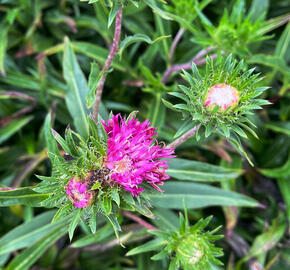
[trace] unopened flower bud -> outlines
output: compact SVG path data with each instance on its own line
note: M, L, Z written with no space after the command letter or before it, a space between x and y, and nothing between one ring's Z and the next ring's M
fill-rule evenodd
M177 256L179 257L182 264L183 265L192 266L192 269L196 269L193 267L199 264L199 263L202 259L204 255L204 248L202 244L201 239L195 235L189 235L181 241L177 247L176 252Z
M70 201L72 202L75 207L80 208L84 208L90 205L92 201L93 197L93 192L87 188L88 183L86 179L82 180L76 177L72 177L69 181L66 187L66 194L67 194Z

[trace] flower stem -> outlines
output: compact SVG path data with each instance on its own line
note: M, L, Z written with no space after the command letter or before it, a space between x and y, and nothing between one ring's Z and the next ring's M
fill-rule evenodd
M189 69L191 68L193 63L197 66L205 63L206 62L206 58L201 58L203 59L193 59L190 61L186 63L182 64L174 65L168 68L165 72L163 76L162 81L164 83L166 83L170 77L172 73L177 71ZM217 57L217 54L214 54L210 56L213 60L214 59Z
M115 30L114 34L113 43L106 61L101 72L102 76L98 84L96 91L96 97L94 106L94 110L93 115L96 122L98 118L99 103L100 104L102 94L105 81L107 76L106 71L108 71L113 61L114 57L118 51L118 48L120 39L122 22L122 8L121 6L116 15Z
M148 229L153 230L158 230L158 228L150 224L139 217L138 217L127 211L122 211L123 215L131 219L132 220L133 220L142 226Z
M191 129L184 134L168 145L167 144L167 148L171 148L175 149L176 148L181 144L188 140L190 138L195 135L195 134L199 128L199 125L197 125Z
M169 56L169 61L171 64L175 50L184 32L184 29L182 28L180 28L175 37L171 46Z
M205 63L206 62L206 58L201 58L204 56L208 53L216 49L216 47L211 46L207 48L202 50L196 54L196 56L190 61L186 63L182 64L173 65L169 67L168 67L163 76L162 81L164 83L166 83L170 77L173 72L178 71L185 69L189 69L191 68L193 63L197 66ZM213 54L213 55L209 56L213 59L217 58L217 54Z

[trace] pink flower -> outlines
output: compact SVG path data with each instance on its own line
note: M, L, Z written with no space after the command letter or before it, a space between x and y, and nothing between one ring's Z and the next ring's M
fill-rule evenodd
M211 87L208 91L205 103L205 107L215 108L213 107L218 106L220 107L222 111L224 111L229 107L233 107L237 105L239 100L239 93L236 88L224 83L220 84L218 84Z
M93 197L93 192L87 189L88 179L82 180L78 178L74 177L69 180L69 181L66 187L66 193L68 197L75 207L80 208L84 208L90 205L92 201Z
M138 196L144 189L139 186L144 181L153 186L156 190L161 191L158 185L163 185L163 181L167 180L170 177L165 173L168 166L168 161L161 159L168 158L173 158L173 154L174 150L162 147L158 144L154 136L157 135L156 128L150 126L150 122L147 120L142 123L135 118L127 121L120 114L113 116L106 124L103 120L103 124L108 135L108 145L107 156L104 162L105 166L110 170L110 180L119 184L126 190L131 192L133 196Z

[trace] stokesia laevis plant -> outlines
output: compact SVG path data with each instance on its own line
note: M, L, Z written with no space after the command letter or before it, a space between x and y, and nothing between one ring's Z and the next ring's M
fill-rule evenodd
M92 119L88 118L90 129L90 137L86 140L78 134L67 128L64 140L54 129L51 134L60 145L66 154L62 156L56 146L54 153L49 153L53 168L51 177L38 176L42 181L34 190L41 193L50 193L49 198L43 201L42 205L48 207L58 207L59 209L55 216L54 220L70 215L75 222L74 217L87 222L94 233L96 228L95 222L96 214L103 214L110 220L114 227L115 231L120 230L117 219L117 213L119 208L135 210L149 217L154 216L147 206L151 204L143 193L144 189L161 191L160 186L170 177L165 173L168 166L168 159L173 158L174 150L159 144L155 138L156 134L156 127L151 127L148 120L140 123L133 112L127 119L119 115L114 115L107 121L99 121L97 125ZM138 196L138 200L133 199ZM73 230L70 235L72 238Z

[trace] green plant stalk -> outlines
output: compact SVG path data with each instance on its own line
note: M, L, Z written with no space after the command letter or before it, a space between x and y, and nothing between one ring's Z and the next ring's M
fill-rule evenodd
M180 137L175 140L168 145L166 146L169 148L174 148L174 149L178 147L178 146L186 141L190 138L195 135L195 134L199 128L199 125L197 125L191 129L184 134Z

